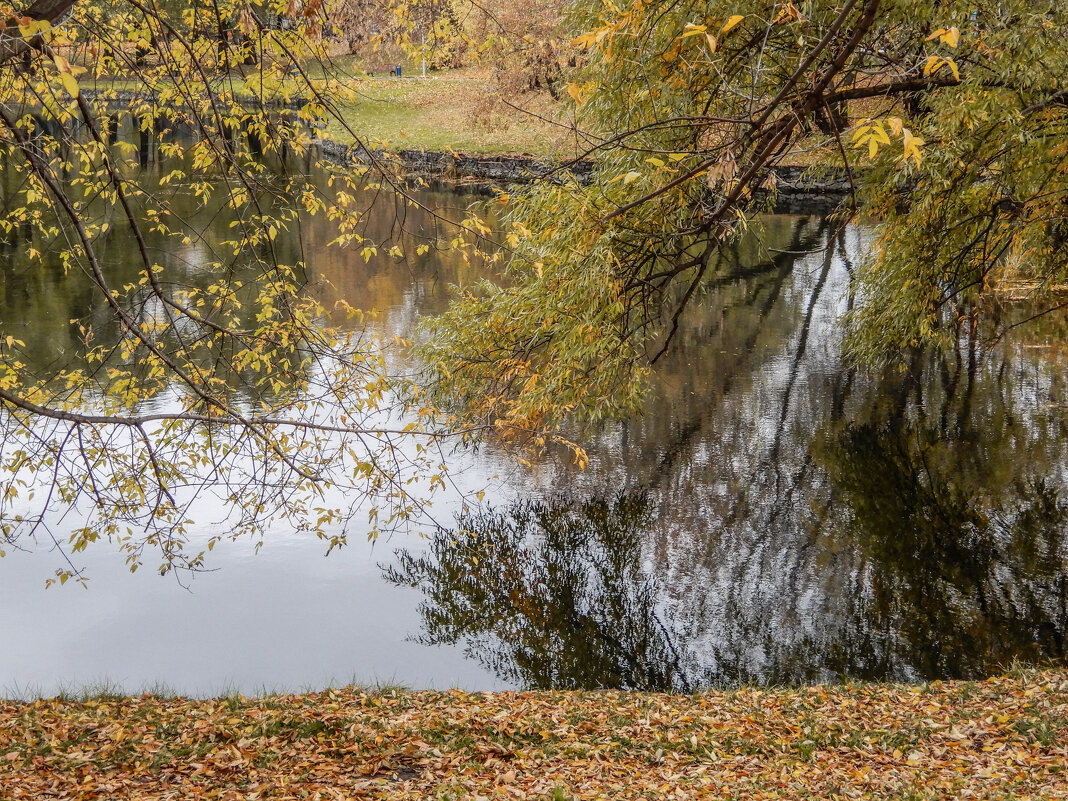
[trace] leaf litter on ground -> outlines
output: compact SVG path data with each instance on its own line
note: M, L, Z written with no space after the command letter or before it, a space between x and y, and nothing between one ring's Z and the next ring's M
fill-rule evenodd
M250 699L237 696L208 700L154 697L0 702L0 798L10 799L597 799L1068 798L1068 671L1032 670L979 682L936 682L924 685L854 684L788 689L746 688L682 696L629 692L367 692L355 688Z

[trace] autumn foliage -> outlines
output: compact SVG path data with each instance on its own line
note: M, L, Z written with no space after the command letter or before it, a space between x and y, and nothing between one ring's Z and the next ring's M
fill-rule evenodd
M1067 798L1068 672L1026 672L978 683L937 683L925 686L823 686L797 690L748 689L683 696L631 693L368 693L351 689L249 700L241 697L200 701L151 697L73 702L46 700L0 704L0 786L5 799L79 798L122 799L217 798L221 799L488 798L510 799L739 798Z

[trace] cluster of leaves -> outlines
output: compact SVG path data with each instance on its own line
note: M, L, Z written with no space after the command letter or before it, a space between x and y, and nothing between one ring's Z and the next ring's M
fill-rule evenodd
M328 192L285 167L288 156L309 154L313 128L348 92L338 80L312 80L308 68L330 73L322 34L336 22L321 0L144 5L40 0L32 6L0 8L0 139L7 191L0 227L10 243L23 236L30 263L52 253L65 270L86 273L114 324L107 334L87 316L75 322L83 346L77 360L40 377L21 359L19 332L3 332L0 389L5 433L0 521L6 543L45 533L55 507L83 505L92 519L63 540L76 551L103 535L117 539L136 567L146 546L160 549L165 564L200 565L203 554L185 554L189 505L210 484L221 486L235 518L228 531L256 530L266 518L287 518L338 545L353 505L324 502L340 475L373 524L402 524L420 510L397 468L398 440L424 429L431 410L419 408L415 423L392 424L394 391L382 345L329 320L330 312L303 297L304 253L282 253L279 234L298 234L301 215L322 213L339 223L340 241L373 258L379 246L361 233L366 207L358 198L366 176L346 174ZM560 435L572 415L593 420L637 412L650 364L670 348L683 311L716 276L776 192L775 168L814 146L845 169L883 233L860 277L852 352L873 361L928 342L948 342L974 322L991 288L1057 286L1066 261L1063 78L1068 11L1059 3L1016 0L978 9L969 2L716 0L695 2L576 0L568 21L578 51L567 92L598 170L589 184L566 177L499 200L511 210L510 226L490 258L509 258L502 280L469 288L421 339L430 394L409 396L458 410L453 425L462 431L494 430L537 447L563 440L581 464L584 451ZM166 276L145 242L150 233L187 246L190 236L168 198L178 187L235 213L232 238L213 243L209 280L190 286ZM413 47L425 32L448 43L478 16L458 4L392 5L399 37ZM136 244L137 277L113 287L98 250L120 225ZM144 184L132 144L113 137L119 124L130 126L175 164L157 187ZM489 229L473 218L454 245L484 248ZM438 463L419 441L411 460L439 486ZM856 103L867 103L862 122L849 118ZM255 404L235 389L254 387Z
M570 75L568 92L597 169L590 184L567 181L512 198L512 257L506 282L468 290L445 318L432 324L424 353L473 421L517 420L551 433L571 414L592 418L634 411L646 365L669 347L684 308L715 275L720 253L752 227L777 190L776 168L818 151L821 168L835 165L846 171L856 192L847 213L865 208L883 232L856 288L860 307L850 326L853 355L874 362L896 358L905 348L953 341L989 287L1009 278L1056 285L1065 264L1063 122L1065 95L1057 76L1064 73L1066 12L1062 4L1024 0L979 8L969 2L846 1L829 3L719 0L709 3L639 0L626 5L578 0L568 20L585 60Z
M924 61L922 75L951 84L924 93L913 115L922 134L923 160L878 158L867 184L867 209L880 221L883 234L862 275L858 290L866 301L856 315L851 340L854 352L868 361L928 343L948 345L962 328L974 330L982 313L1009 291L1019 297L1022 288L1039 309L1061 306L1059 295L1068 267L1068 161L1068 138L1063 134L1068 112L1063 84L1068 58L1062 35L1068 28L1068 11L1060 4L1012 3L955 15L962 27L936 31L928 37L937 50Z
M239 697L204 701L106 698L79 703L58 700L0 704L0 782L11 801L52 796L127 798L211 797L304 798L623 798L725 796L753 798L1063 797L1068 717L1068 677L1062 672L1026 672L978 683L941 683L923 687L877 685L778 690L749 689L684 696L626 693L369 693L348 690L250 700Z

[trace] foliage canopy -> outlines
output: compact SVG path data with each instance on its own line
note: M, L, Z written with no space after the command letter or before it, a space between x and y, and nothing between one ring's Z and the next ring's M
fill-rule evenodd
M913 348L950 345L1007 296L1025 294L1043 308L1058 307L1068 254L1068 169L1067 10L1062 3L1021 0L999 3L886 0L815 2L728 0L690 2L579 0L571 8L570 24L585 63L570 74L569 93L596 167L591 183L563 180L512 199L511 259L507 283L473 286L445 317L431 322L424 351L451 393L459 393L468 419L556 431L567 414L595 418L635 411L648 364L669 348L681 314L710 282L730 274L724 251L760 227L759 214L774 204L777 168L787 164L844 170L854 192L837 217L839 226L861 213L877 224L878 237L855 283L856 309L848 323L853 358L870 363L893 362Z

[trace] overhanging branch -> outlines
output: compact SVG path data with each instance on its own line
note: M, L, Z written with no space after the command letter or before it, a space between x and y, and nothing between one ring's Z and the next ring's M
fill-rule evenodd
M38 21L47 21L54 27L65 21L72 11L77 0L38 0L24 10L19 17L7 20L7 29L14 32L0 35L0 64L3 64L26 53L36 49L40 35L24 39L18 32L18 23L21 19L28 18Z

